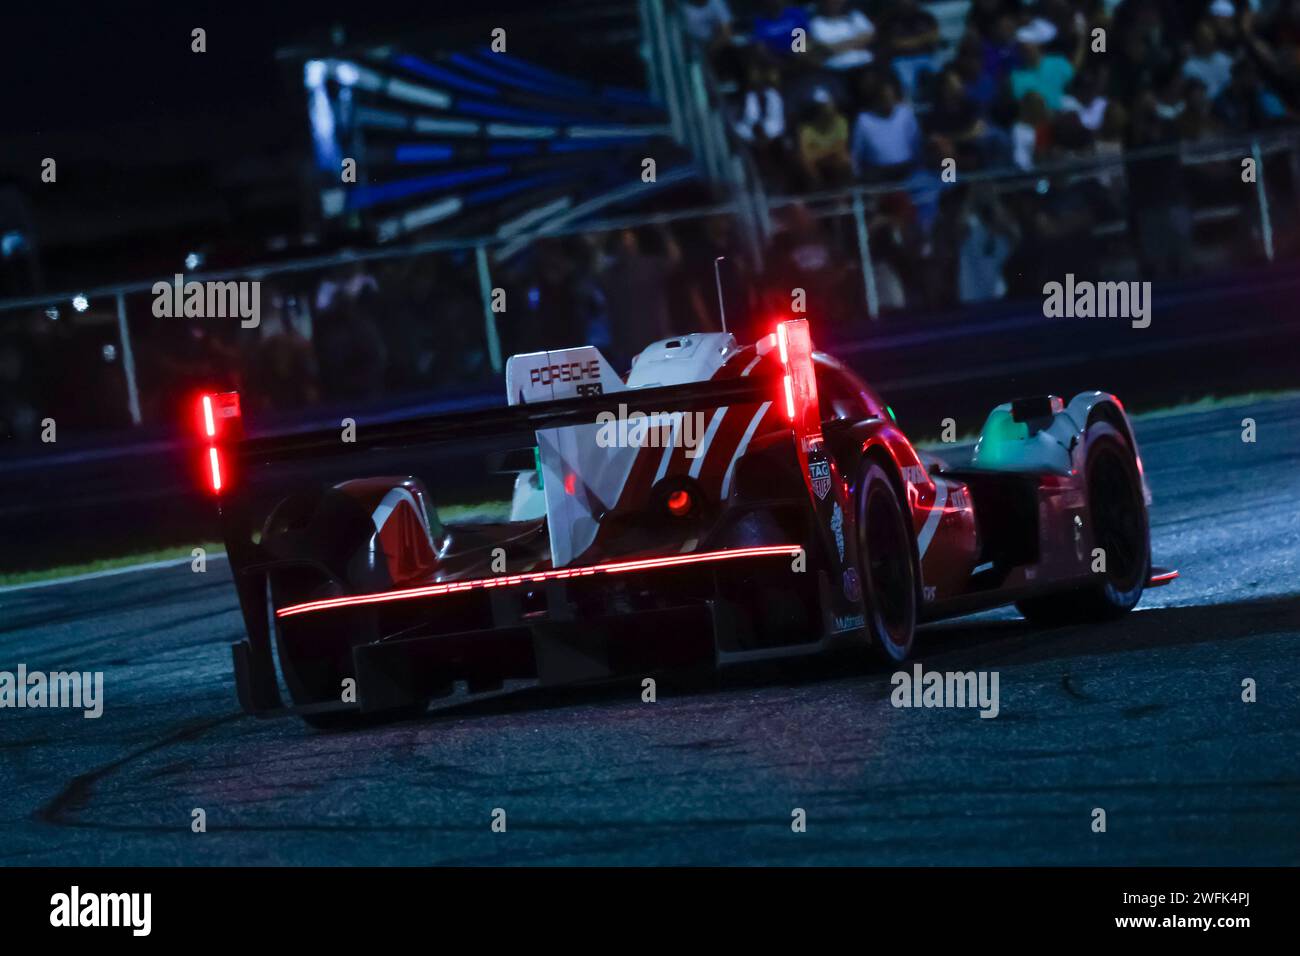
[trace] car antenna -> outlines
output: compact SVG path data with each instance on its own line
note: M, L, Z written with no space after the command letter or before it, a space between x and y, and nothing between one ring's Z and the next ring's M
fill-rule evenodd
M725 261L725 256L717 256L714 261L716 286L717 290L720 319L723 333L727 333L727 328L721 271L721 264Z

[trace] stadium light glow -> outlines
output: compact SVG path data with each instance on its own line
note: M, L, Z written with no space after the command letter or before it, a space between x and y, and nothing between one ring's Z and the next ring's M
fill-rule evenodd
M339 62L335 67L334 74L339 83L348 86L354 85L360 77L360 72L354 64L347 62Z

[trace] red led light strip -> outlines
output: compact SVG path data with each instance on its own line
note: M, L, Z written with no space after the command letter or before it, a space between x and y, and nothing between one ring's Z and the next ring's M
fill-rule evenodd
M223 485L221 472L220 457L216 447L208 447L212 490L219 493Z
M213 438L216 434L215 422L211 396L205 394L202 398L202 407L205 433L208 438Z
M783 386L786 403L787 416L792 423L795 419L795 408L792 377L789 364L787 327L784 322L778 325L777 334L780 358L784 371Z
M438 596L464 591L589 576L602 573L610 574L764 556L797 555L802 549L794 544L743 548L622 561L583 567L565 568L526 574L509 575L452 582L384 592L319 600L276 609L276 617L284 617L330 609Z

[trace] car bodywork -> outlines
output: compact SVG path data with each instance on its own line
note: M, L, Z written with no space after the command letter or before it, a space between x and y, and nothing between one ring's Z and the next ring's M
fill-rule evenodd
M878 629L860 486L869 465L886 476L906 518L917 621L932 620L1082 587L1094 578L1094 535L1083 462L1090 425L1104 421L1128 443L1140 476L1137 444L1119 399L1101 392L1020 400L992 410L968 465L952 469L915 448L871 389L834 358L814 352L806 320L791 320L751 346L722 333L702 333L653 343L620 378L593 347L513 356L507 368L507 408L359 428L356 443L343 445L335 432L244 440L237 396L203 396L201 459L217 499L248 636L232 647L240 699L248 713L384 712L425 703L462 683L471 691L494 689L515 678L553 684L603 679L703 661L718 664L867 644ZM259 524L241 492L246 474L273 462L319 455L352 455L363 475L366 449L462 441L487 435L531 437L535 467L519 467L508 522L443 522L425 481L410 475L355 478L285 498ZM287 708L276 677L276 657L292 702ZM883 648L898 660L910 650L910 642Z

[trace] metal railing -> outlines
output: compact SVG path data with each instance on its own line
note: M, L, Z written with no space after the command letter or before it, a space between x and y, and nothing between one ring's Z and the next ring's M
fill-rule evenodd
M786 229L783 219L795 209L805 211L831 256L835 277L825 294L839 297L826 307L866 331L889 316L890 301L878 284L887 274L887 255L872 246L885 198L907 192L906 185L893 182L790 197L744 193L708 206L555 225L523 236L433 240L183 275L187 283L262 282L262 329L244 329L236 319L159 318L155 289L167 276L0 300L0 423L32 440L50 408L67 407L66 392L79 393L86 409L70 414L78 429L166 421L168 412L160 393L203 375L247 377L250 360L273 391L287 391L275 376L288 373L317 381L281 398L290 406L349 392L322 378L341 369L361 380L348 386L366 393L432 395L484 387L496 381L504 356L525 346L544 347L552 329L536 325L557 319L545 298L559 286L601 286L599 241L623 230L668 231L686 251L666 298L670 305L689 300L691 278L712 266L690 261L689 233L717 219L733 223L740 255L756 257L743 238L757 210ZM1026 172L991 171L961 175L959 185L977 186L1001 196L1044 196L1063 185L1104 175L1118 181L1134 159L1166 158L1192 168L1238 169L1245 158L1256 161L1254 188L1192 207L1198 264L1205 272L1245 258L1268 263L1295 248L1300 217L1300 150L1294 132L1276 132L1240 140L1149 150L1096 161L1060 163ZM1116 245L1108 260L1130 268L1136 256L1123 214L1095 226L1096 237ZM617 328L625 316L592 314L591 327ZM326 299L342 295L352 311L343 319ZM769 281L758 260L748 270L757 284ZM356 343L329 323L350 323ZM559 280L543 274L566 261ZM907 301L900 320L916 309Z

